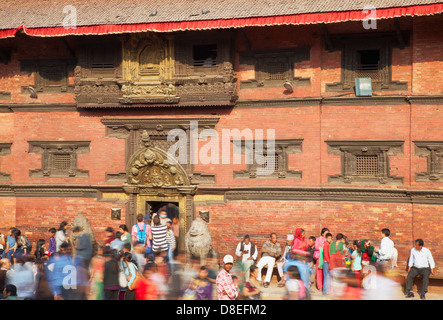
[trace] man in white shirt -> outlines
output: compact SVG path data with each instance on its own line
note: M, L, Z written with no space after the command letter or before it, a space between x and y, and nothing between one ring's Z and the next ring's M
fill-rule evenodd
M245 271L245 281L248 281L250 273L250 268L255 262L257 258L257 253L258 251L256 246L252 241L251 243L249 235L245 235L242 241L238 243L235 253L237 257L241 258L241 263L242 261L243 268Z
M408 263L408 274L406 284L406 290L407 294L406 297L410 298L414 297L412 290L414 280L417 275L421 275L422 279L423 279L422 292L419 299L425 299L425 294L428 290L429 278L430 274L435 274L435 263L432 255L429 249L424 247L424 243L422 239L415 240L414 248L412 248Z
M392 259L394 252L394 242L389 238L390 234L390 230L385 228L381 230L382 233L384 237L381 241L379 250L376 247L375 251L379 254L378 259L379 259L379 263L383 265L387 263Z

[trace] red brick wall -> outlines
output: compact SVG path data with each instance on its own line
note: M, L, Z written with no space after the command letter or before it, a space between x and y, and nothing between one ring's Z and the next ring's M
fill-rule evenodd
M123 224L125 220L125 206L108 202L100 202L92 198L61 198L57 197L51 198L44 198L30 197L28 198L20 197L16 199L16 217L14 226L20 229L34 244L33 248L35 249L35 242L41 238L46 240L49 238L47 230L52 227L57 229L62 221L68 221L68 229L72 226L73 220L80 212L87 218L91 224L97 242L102 244L105 239L105 228L112 227L116 230L120 224ZM118 208L122 209L122 215L121 220L111 220L111 208Z

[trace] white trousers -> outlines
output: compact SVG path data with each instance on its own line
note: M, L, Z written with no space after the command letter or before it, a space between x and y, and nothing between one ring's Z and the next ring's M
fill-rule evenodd
M257 265L258 271L257 281L262 281L262 276L261 272L263 267L267 265L267 271L264 282L270 282L272 275L275 262L275 258L274 257L266 256L262 256Z

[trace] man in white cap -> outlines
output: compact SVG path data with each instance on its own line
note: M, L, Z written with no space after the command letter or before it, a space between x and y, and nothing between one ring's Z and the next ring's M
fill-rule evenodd
M223 267L216 279L216 282L218 297L219 300L235 300L239 294L237 288L234 283L230 271L233 266L234 258L230 255L225 255L223 259Z

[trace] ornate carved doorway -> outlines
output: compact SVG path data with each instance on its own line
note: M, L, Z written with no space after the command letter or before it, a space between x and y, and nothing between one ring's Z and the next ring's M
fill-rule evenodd
M153 146L149 136L145 130L142 134L141 139L141 148L134 153L129 160L126 171L127 182L123 186L125 192L129 194L130 199L129 204L129 212L126 223L129 225L134 225L137 214L150 214L153 210L157 210L164 206L170 206L178 214L179 222L180 238L184 237L188 224L192 221L193 215L193 194L196 186L191 186L187 174L181 165L173 159L168 156L167 152ZM184 241L179 240L179 250L184 250Z

